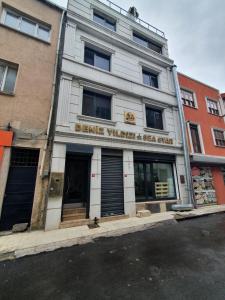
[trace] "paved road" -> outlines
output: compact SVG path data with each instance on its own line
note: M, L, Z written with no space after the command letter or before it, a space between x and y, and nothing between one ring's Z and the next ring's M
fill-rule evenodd
M58 250L53 252L0 263L0 300L7 300L52 300L70 300L133 299L137 300L148 299L167 299L216 300L225 299L225 214L217 214L217 215L184 221L174 225L161 226L156 228L120 237L99 239L93 243Z

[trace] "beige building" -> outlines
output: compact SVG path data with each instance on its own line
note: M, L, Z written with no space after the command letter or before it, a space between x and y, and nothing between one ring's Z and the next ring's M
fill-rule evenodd
M59 40L63 17L63 9L43 0L6 0L0 2L0 230L11 230L14 224L27 223L34 229L43 225L45 202L47 192L50 146L48 147L49 127L53 101Z

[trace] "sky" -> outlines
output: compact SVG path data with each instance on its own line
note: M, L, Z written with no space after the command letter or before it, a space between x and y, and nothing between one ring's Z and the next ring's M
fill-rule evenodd
M225 93L225 0L134 0L112 0L112 2L127 10L132 6L136 6L140 18L154 26L165 32L166 38L168 39L169 53L170 56L178 67L178 71L214 87ZM51 1L61 5L66 6L67 0L53 0Z

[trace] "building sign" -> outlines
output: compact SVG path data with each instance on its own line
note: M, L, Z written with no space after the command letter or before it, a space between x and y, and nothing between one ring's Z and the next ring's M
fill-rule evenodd
M124 122L128 124L135 125L136 125L136 117L135 113L131 112L125 112L124 115Z
M172 138L156 136L155 135L143 134L126 131L115 129L108 128L97 126L92 126L84 124L76 123L75 126L75 131L90 134L94 134L104 136L114 137L119 138L133 140L149 142L165 144L169 144L171 145L173 144L173 140Z

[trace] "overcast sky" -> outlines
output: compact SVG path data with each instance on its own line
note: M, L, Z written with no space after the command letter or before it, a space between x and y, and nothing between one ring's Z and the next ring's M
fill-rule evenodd
M139 13L139 17L147 22L164 31L168 40L169 50L170 57L175 61L179 71L219 89L225 93L225 0L113 0L113 2L127 10L131 6L135 6ZM61 5L66 6L67 0L51 0Z

